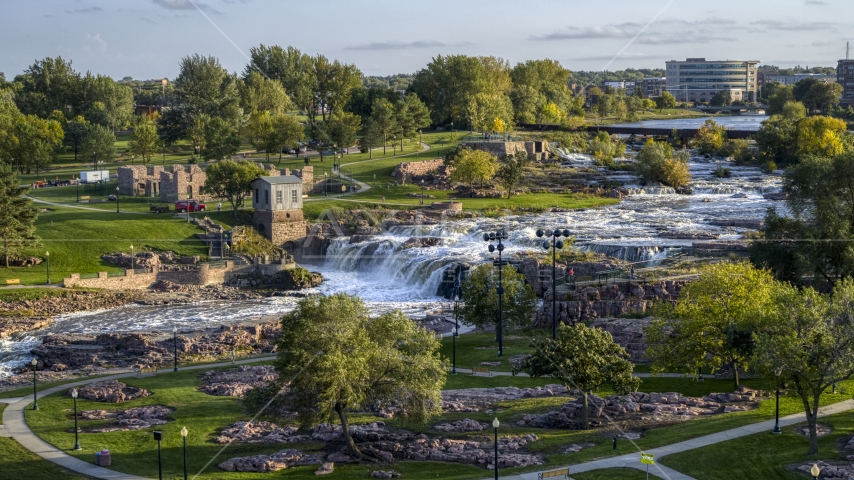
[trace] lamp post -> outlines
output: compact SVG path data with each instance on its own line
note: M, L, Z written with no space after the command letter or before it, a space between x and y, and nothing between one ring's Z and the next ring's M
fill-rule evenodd
M158 463L158 476L159 480L163 480L162 469L161 443L162 439L162 431L152 431L154 439L157 441Z
M76 182L76 190L77 202L78 204L80 200L79 193L79 187L80 183L79 178Z
M117 185L116 190L116 196L117 208L116 213L120 213L120 207L119 192L119 188Z
M452 329L452 350L453 352L452 357L453 361L452 374L455 375L457 374L456 367L456 350L455 346L456 342L456 338L458 334L458 330L455 326Z
M780 428L779 421L779 397L781 384L780 379L782 372L782 367L775 371L777 383L775 391L775 425L772 431L773 434L781 434L782 432Z
M817 464L814 464L811 468L810 472L813 477L817 480L819 475L820 475L821 471Z
M46 251L46 268L47 284L51 284L50 274L49 251Z
M324 196L328 196L328 189L327 172L324 172Z
M73 400L74 410L74 423L75 441L74 450L80 450L81 448L78 438L78 419L76 402L78 395L78 390L75 388L73 388L70 393Z
M493 265L498 267L499 277L499 282L496 290L499 296L498 311L497 335L498 347L498 355L500 358L503 354L503 295L504 291L503 286L503 276L502 269L506 262L502 260L502 254L504 247L502 240L509 238L504 230L496 232L484 233L483 236L484 241L490 242L488 248L490 253L498 250L498 261L493 261ZM497 246L491 243L497 240Z
M396 135L393 135L393 156L396 156Z
M420 202L423 207L424 204L424 192L425 188L424 181L422 178L420 183L421 185L421 193Z
M177 346L177 326L173 326L173 350L174 366L173 371L176 372L178 371L178 367Z
M551 248L553 253L552 274L552 304L553 308L552 321L552 340L556 339L557 320L556 313L556 250L564 248L564 242L559 238L571 236L569 230L563 230L557 229L553 230L546 230L538 229L536 233L537 237L552 237L552 239L544 241L543 248L547 250Z
M37 384L36 369L38 362L34 357L31 361L31 365L33 369L33 394L34 402L32 410L39 410L37 399Z
M459 305L458 307L459 300L459 296L455 294L454 301L454 310L455 328L459 330L459 324L458 320L459 312Z
M492 425L494 429L494 476L495 480L498 480L499 473L498 460L498 429L500 425L499 421L497 417L493 420Z
M183 470L184 480L187 480L188 476L187 469L187 439L188 431L186 427L182 427L181 432L180 432L183 439Z
M135 262L134 249L133 245L130 245L131 255L131 269L134 269L135 265Z

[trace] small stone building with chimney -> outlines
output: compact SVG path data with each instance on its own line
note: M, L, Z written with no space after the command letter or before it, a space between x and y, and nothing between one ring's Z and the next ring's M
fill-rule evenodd
M274 175L261 177L252 182L252 205L254 209L252 223L256 231L276 245L281 246L289 242L298 240L306 236L306 228L303 216L303 179L293 175Z
M123 195L153 197L158 197L161 201L170 202L181 200L205 198L204 187L206 180L206 175L198 165L190 165L186 167L182 165L172 165L167 167L159 166L130 166L120 167L117 172L119 193Z

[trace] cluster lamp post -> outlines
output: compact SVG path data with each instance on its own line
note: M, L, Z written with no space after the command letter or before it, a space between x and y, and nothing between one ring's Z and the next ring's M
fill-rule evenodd
M75 388L73 388L70 393L73 400L74 410L74 424L75 440L75 444L73 448L75 450L80 450L81 448L78 437L78 421L77 406L76 402L78 395L78 390Z
M569 230L563 230L557 229L553 230L545 230L539 229L536 233L537 237L552 237L552 239L544 241L543 248L547 250L551 248L553 253L552 274L552 331L552 340L556 339L557 320L556 313L556 250L564 248L564 242L559 238L571 236Z
M174 366L173 371L176 372L178 371L178 367L177 344L177 326L173 326L173 348Z
M34 401L33 405L32 410L40 410L37 401L37 383L36 368L38 364L37 360L34 357L31 361L31 365L33 370L33 395Z
M503 230L496 232L484 233L483 236L484 241L489 242L488 250L491 253L498 250L498 261L493 261L493 265L498 267L499 279L498 286L496 290L499 296L498 309L497 337L498 343L498 357L503 356L503 296L504 292L503 285L503 275L502 271L506 261L502 260L502 253L505 248L502 241L508 238L507 233ZM497 246L492 244L493 241L497 241Z

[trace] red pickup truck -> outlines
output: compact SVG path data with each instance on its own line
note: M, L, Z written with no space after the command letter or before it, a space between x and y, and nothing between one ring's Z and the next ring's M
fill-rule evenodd
M179 201L175 202L175 211L182 213L189 211L194 212L206 211L206 205L192 200L188 201Z

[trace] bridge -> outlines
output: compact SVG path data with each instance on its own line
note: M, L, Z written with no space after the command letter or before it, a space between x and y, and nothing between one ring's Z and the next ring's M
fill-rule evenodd
M763 114L768 111L769 106L760 104L755 106L740 105L738 106L707 106L703 105L693 110L708 113L718 113L723 112L732 113L737 115L748 112L751 112L755 114Z
M647 136L672 136L674 131L679 136L683 138L692 138L697 135L698 129L694 128L685 129L663 128L633 127L618 127L606 125L600 126L587 126L588 131L596 132L603 131L612 134ZM754 130L731 130L726 130L727 138L732 139L747 139L758 133Z

